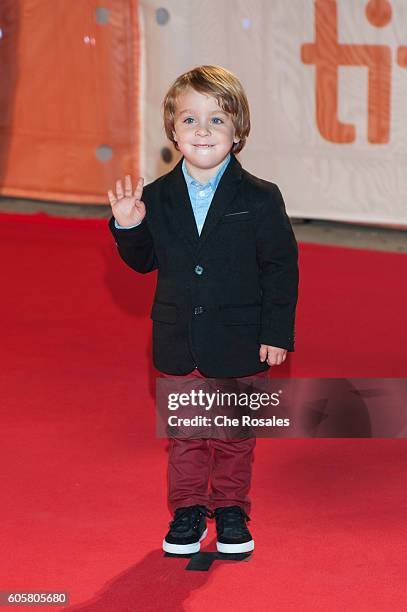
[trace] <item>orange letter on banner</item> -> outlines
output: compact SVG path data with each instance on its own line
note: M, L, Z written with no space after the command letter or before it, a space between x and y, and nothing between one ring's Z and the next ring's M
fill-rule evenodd
M304 64L314 64L316 68L316 121L320 133L326 140L337 143L349 143L355 140L355 125L342 123L338 119L338 66L367 66L368 73L368 142L378 144L386 143L389 139L390 117L391 53L389 46L381 45L338 44L336 0L315 0L315 43L302 44L301 57ZM366 8L366 15L371 24L377 27L381 27L387 24L391 17L391 7L388 0L370 0Z
M407 46L400 46L398 49L397 60L398 64L402 67L407 67Z

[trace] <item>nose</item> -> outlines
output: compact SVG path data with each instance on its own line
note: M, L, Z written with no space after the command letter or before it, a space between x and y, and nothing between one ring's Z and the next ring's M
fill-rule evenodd
M201 136L202 135L210 134L210 130L204 125L198 125L197 129L196 130L196 134Z

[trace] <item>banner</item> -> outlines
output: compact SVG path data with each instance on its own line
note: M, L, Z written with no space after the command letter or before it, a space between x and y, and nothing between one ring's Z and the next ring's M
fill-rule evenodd
M239 159L248 172L279 185L290 216L297 217L407 226L407 3L403 0L231 0L169 0L161 7L151 0L68 1L4 0L0 5L0 67L2 86L0 93L0 195L82 203L108 203L106 193L125 173L145 177L145 185L172 169L180 156L164 134L161 104L166 91L178 75L200 64L219 64L237 74L245 88L251 109L251 132Z
M137 0L82 0L76 3L69 0L0 0L0 195L81 204L108 203L106 194L116 179L127 173L139 173L139 46Z
M252 130L238 159L250 173L278 184L284 196L289 214L295 217L386 224L407 225L407 3L403 0L307 0L202 1L174 0L166 3L161 15L150 0L141 0L143 38L145 47L142 57L146 83L143 120L145 151L142 170L148 182L172 168L179 157L167 140L161 126L160 104L169 85L181 73L200 64L222 65L236 74L245 88L250 105Z

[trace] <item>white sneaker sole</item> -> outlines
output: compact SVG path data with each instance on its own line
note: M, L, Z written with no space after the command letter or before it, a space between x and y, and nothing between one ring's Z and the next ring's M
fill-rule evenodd
M238 553L242 553L249 552L254 550L254 540L250 540L250 541L242 543L236 544L228 544L217 541L216 545L217 547L217 551L221 553L231 553L229 554Z
M194 543L184 545L180 545L171 543L168 543L164 538L163 543L163 551L174 554L188 554L195 553L200 551L200 543L207 535L209 529L206 528L201 537L199 541Z

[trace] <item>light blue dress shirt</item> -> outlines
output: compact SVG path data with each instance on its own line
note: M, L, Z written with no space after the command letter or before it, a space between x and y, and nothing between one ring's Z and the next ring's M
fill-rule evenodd
M182 170L187 186L190 199L199 235L200 235L213 197L220 180L231 158L231 154L229 153L219 168L216 174L205 184L201 183L188 174L184 157L182 164ZM118 229L130 229L136 227L141 223L128 227L121 227L115 219L115 227Z

